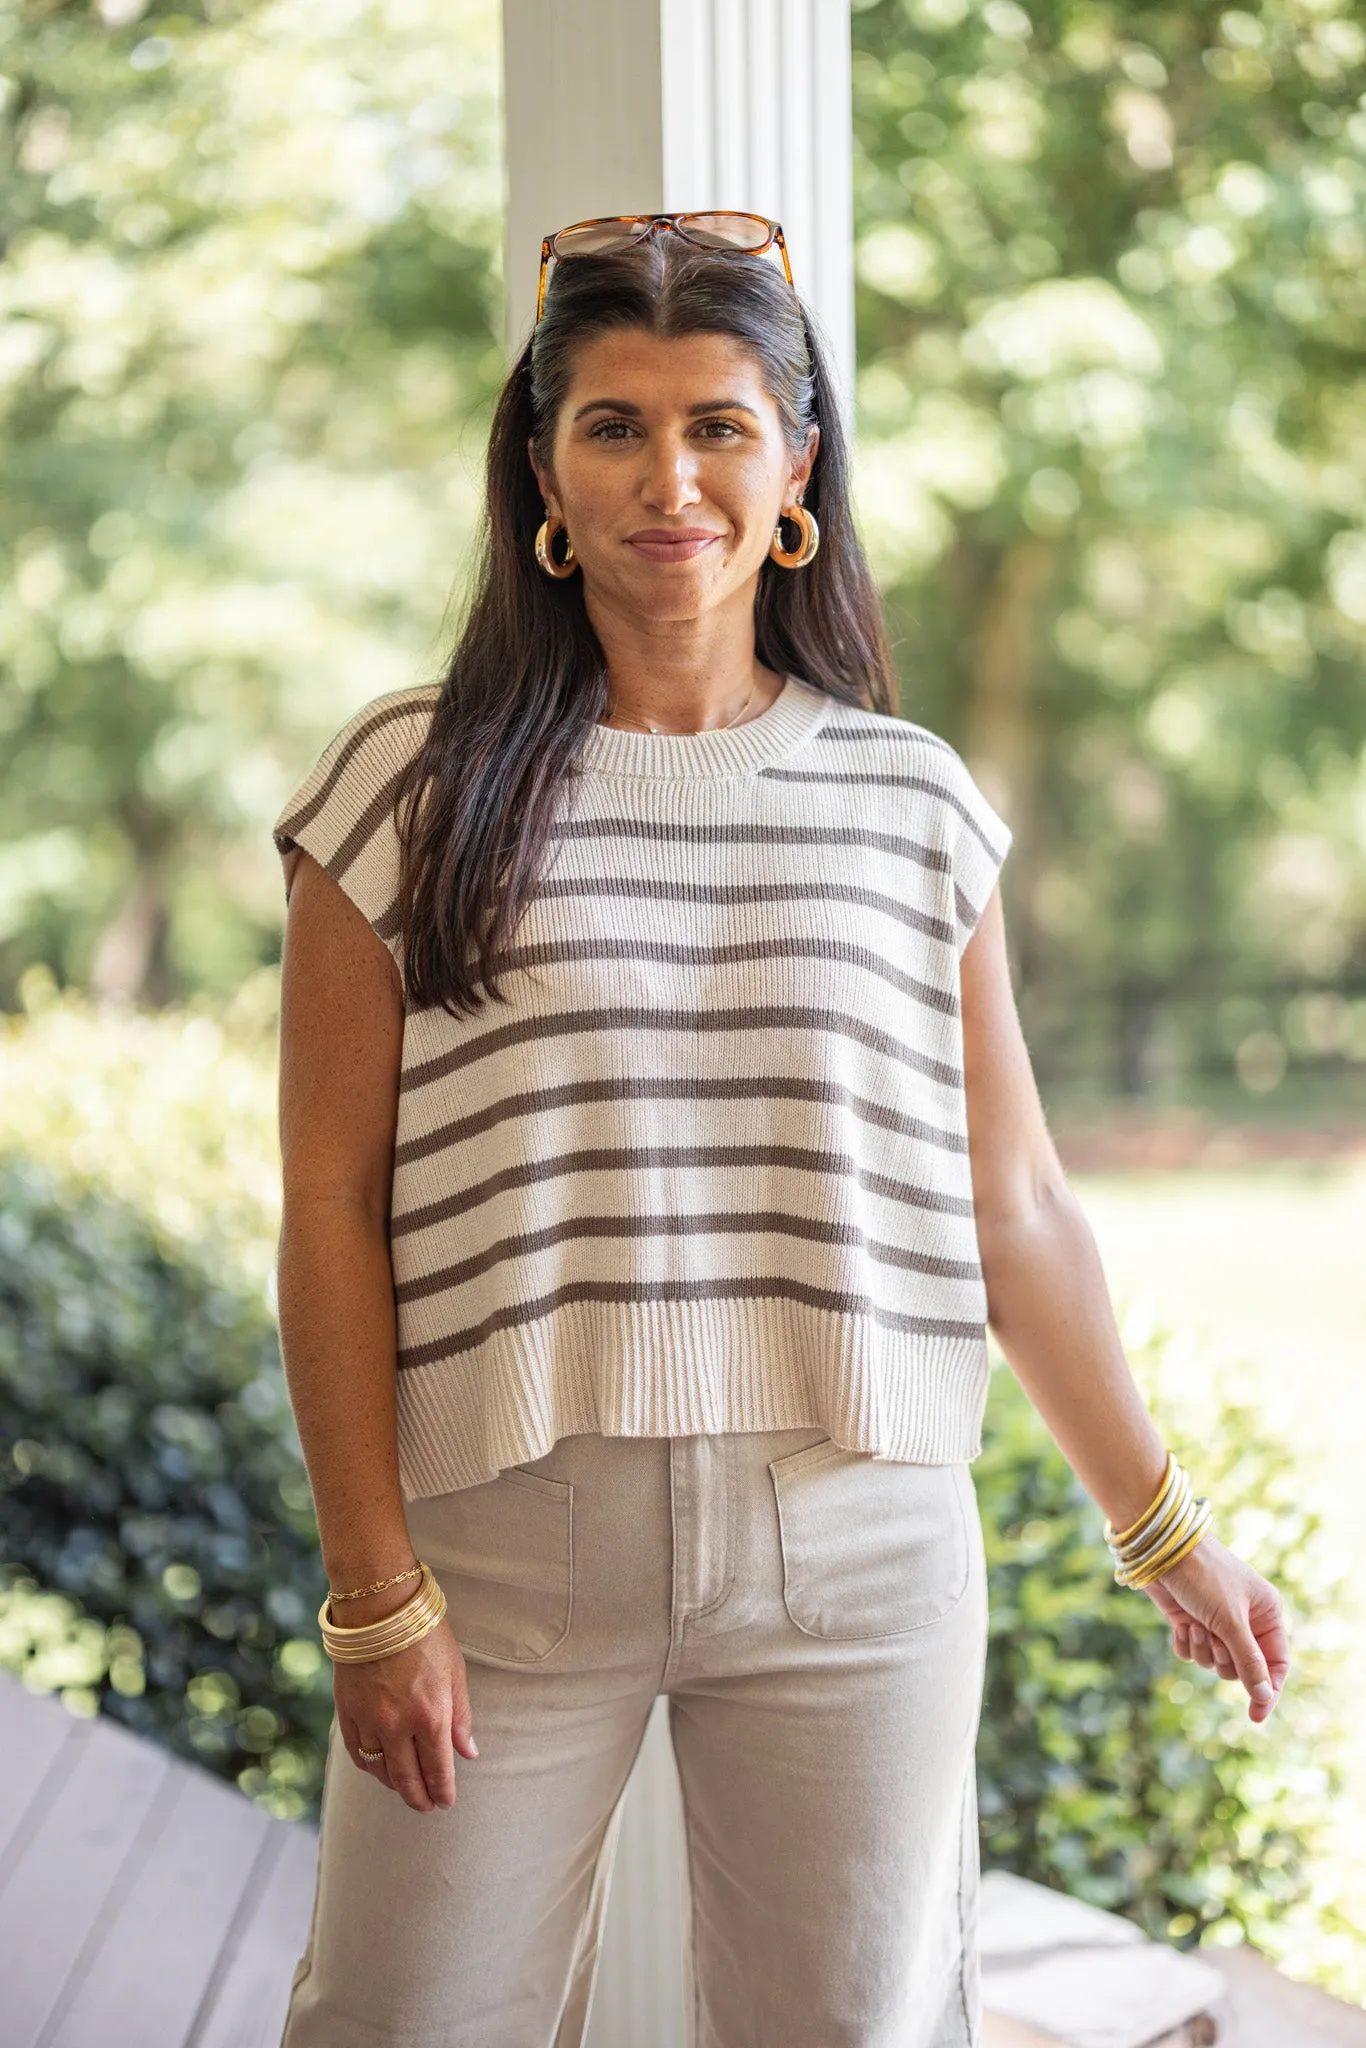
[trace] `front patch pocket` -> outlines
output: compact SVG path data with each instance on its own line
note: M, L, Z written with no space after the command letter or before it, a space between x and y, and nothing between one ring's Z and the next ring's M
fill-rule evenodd
M447 1596L451 1629L461 1650L509 1663L536 1663L550 1655L568 1635L572 1610L573 1484L514 1466L478 1485L407 1503L406 1516L416 1551L436 1573Z
M881 1460L826 1440L769 1463L779 1521L786 1612L803 1633L828 1639L875 1638L903 1633L943 1619L963 1598L969 1579L969 1549L963 1499L966 1467Z

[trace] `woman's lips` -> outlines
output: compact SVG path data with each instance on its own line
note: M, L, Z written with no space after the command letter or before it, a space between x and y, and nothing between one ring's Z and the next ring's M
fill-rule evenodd
M717 535L669 537L638 535L629 537L629 544L647 558L662 562L678 562L692 559L718 539Z

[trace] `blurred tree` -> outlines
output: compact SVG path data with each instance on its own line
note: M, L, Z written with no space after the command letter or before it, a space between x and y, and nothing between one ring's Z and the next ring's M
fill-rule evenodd
M320 11L291 0L145 7L143 0L0 2L0 147L8 160L0 203L0 461L7 483L0 515L0 1001L12 1001L18 972L35 959L106 994L160 1001L178 988L227 988L277 948L281 891L268 823L320 742L364 698L413 679L438 632L477 496L483 410L501 374L496 19L490 0L355 0Z
M1203 5L1099 5L1077 0L854 0L861 512L901 637L905 709L959 742L1016 825L1019 846L1006 877L1020 980L1038 1055L1081 1051L1076 999L1086 985L1117 991L1118 1023L1105 1050L1113 1082L1137 1090L1152 1081L1153 1024L1163 993L1182 986L1213 993L1253 980L1366 984L1366 30L1358 10L1334 0L1270 0L1253 12ZM1266 1018L1200 1018L1196 1030L1241 1042ZM1354 1026L1344 1003L1320 1019L1339 1048Z

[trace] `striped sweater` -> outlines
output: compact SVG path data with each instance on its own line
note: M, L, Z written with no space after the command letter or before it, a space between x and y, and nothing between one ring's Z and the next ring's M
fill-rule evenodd
M952 747L920 725L845 705L791 675L771 707L738 727L677 736L593 725L558 811L551 859L518 932L501 985L512 1000L458 1020L436 1007L406 1014L389 1231L397 1314L399 1454L407 1499L478 1483L578 1432L648 1435L822 1427L840 1444L894 1460L951 1463L978 1455L987 1378L985 1307L968 1157L958 963L1013 837ZM425 734L437 692L423 687L375 699L337 734L275 824L277 850L302 847L333 875L401 966L394 782Z

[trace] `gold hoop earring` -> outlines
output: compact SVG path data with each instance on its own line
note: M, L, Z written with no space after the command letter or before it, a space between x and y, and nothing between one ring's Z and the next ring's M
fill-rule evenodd
M548 514L538 530L535 540L535 553L538 564L546 574L557 580L563 580L572 575L578 565L572 544L566 530L565 543L565 556L562 564L556 562L553 553L553 536L563 529L564 521L554 519L552 531L552 515Z
M769 550L770 557L783 568L795 570L806 566L816 554L820 540L819 528L815 516L799 503L780 514ZM783 549L782 524L784 519L790 520L800 528L803 536L801 544L795 551L789 552Z

